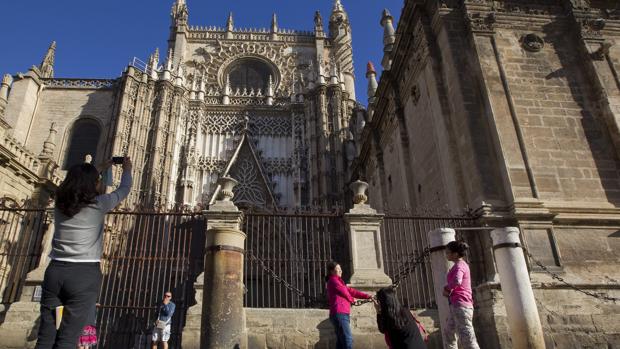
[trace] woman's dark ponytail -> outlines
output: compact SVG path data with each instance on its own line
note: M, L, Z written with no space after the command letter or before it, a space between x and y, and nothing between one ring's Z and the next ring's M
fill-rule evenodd
M449 251L455 253L460 257L465 257L467 252L469 248L468 244L463 241L453 241L449 243L446 247Z

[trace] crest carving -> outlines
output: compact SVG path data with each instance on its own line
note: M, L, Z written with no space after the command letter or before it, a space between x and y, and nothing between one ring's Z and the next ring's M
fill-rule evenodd
M224 71L230 64L239 59L251 57L263 60L274 67L274 80L278 82L275 92L276 96L288 96L292 93L291 88L295 80L298 63L298 54L292 52L291 47L285 42L281 43L267 42L239 42L217 40L213 52L203 47L196 50L196 54L203 60L195 60L188 62L188 66L193 67L195 70L203 73L206 80L207 89L222 90L224 83Z

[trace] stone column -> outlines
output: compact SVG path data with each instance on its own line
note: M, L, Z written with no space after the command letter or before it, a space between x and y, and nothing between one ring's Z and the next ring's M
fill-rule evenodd
M206 213L208 221L206 241L202 324L201 335L201 348L222 348L247 347L243 301L244 288L243 283L244 245L246 235L240 230L241 218L242 214L231 200L233 196L233 188L237 183L234 179L224 177L219 179L220 190L219 198L209 209Z
M439 318L442 331L443 344L447 342L443 331L446 327L447 320L450 315L449 303L447 298L443 296L443 289L446 283L446 276L453 263L447 260L444 252L447 244L455 240L455 230L448 228L440 228L428 232L428 239L430 243L431 255L431 266L435 296L435 300L438 307Z
M51 250L51 243L54 232L53 209L48 209L47 216L47 228L42 238L42 254L37 268L28 273L22 289L19 301L12 304L6 314L4 321L0 327L0 349L15 349L34 348L36 343L39 325L40 307L40 291L46 269L49 263L48 256Z
M494 252L506 309L508 323L511 333L513 348L518 349L544 349L545 345L541 323L534 296L524 255L520 242L519 230L516 226L492 230L491 235L493 240Z
M350 285L355 288L368 291L376 291L381 288L392 285L392 281L389 276L385 274L383 261L380 228L383 216L366 204L368 198L365 194L368 184L359 180L351 184L351 188L354 193L354 206L344 217L348 224L349 230L350 251L352 260Z

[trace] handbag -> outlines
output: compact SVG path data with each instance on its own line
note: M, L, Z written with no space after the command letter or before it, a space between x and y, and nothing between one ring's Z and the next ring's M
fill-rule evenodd
M165 329L167 325L167 321L163 321L158 319L157 321L156 319L156 328L159 329L163 330Z

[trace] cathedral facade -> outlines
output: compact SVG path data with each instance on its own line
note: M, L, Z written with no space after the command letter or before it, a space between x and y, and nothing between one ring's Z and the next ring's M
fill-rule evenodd
M341 205L348 175L347 168L355 153L353 132L366 111L355 100L354 76L351 41L351 28L346 11L339 0L335 1L331 15L324 25L320 12L314 15L314 32L305 32L280 29L275 13L269 29L238 29L231 13L224 28L189 25L189 10L184 0L174 2L171 13L171 25L167 51L160 53L157 49L146 63L135 58L120 77L112 79L63 79L54 76L54 58L56 43L52 43L40 65L32 67L27 74L5 75L0 96L0 112L7 137L37 163L30 170L8 171L2 189L2 193L19 203L29 198L41 204L69 166L86 160L96 163L112 156L131 156L136 169L135 184L127 205L146 208L205 207L213 201L218 189L217 178L228 175L238 181L235 198L237 204L245 207L286 208ZM31 178L24 178L24 172L32 172ZM47 165L46 173L39 173Z

